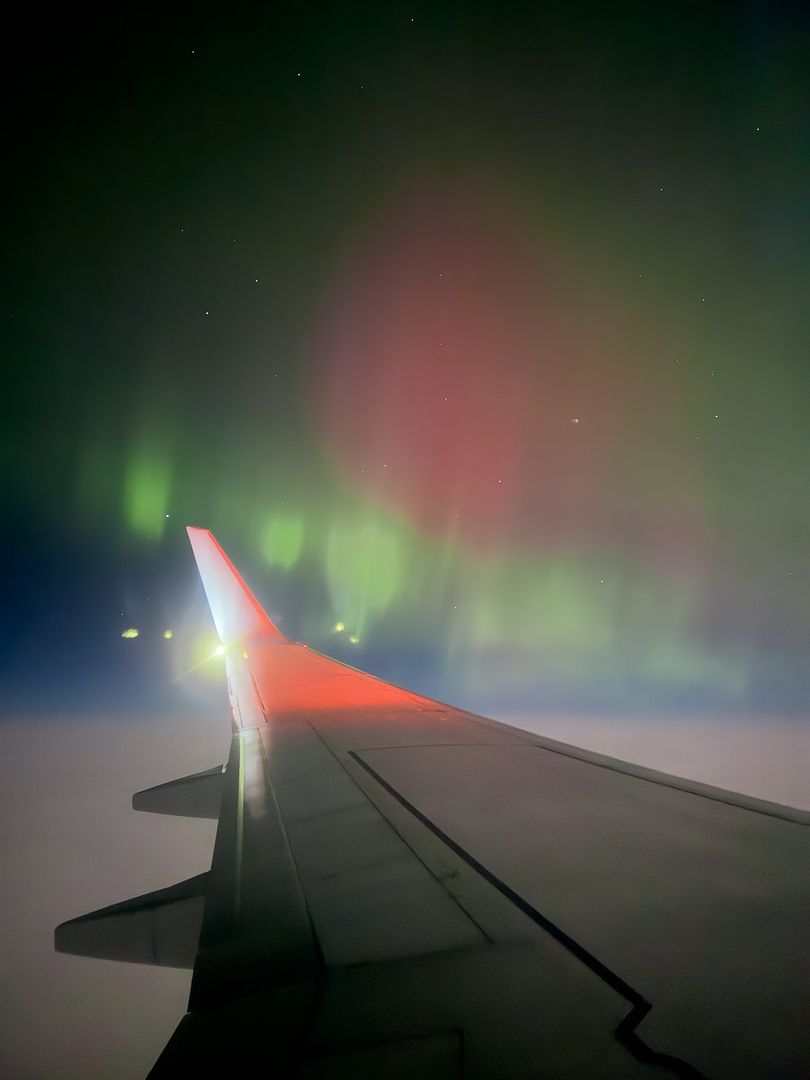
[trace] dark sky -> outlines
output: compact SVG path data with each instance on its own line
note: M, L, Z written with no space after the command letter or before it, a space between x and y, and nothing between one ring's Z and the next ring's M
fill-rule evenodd
M808 694L808 298L809 22L805 5L662 3L224 5L215 13L178 7L17 13L4 27L3 454L4 557L0 680L7 703L65 701L97 710L122 702L185 703L211 635L182 525L209 525L289 632L391 678L477 708L801 710Z

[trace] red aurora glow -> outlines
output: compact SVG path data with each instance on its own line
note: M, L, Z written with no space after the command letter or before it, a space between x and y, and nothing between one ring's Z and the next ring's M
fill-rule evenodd
M479 547L517 536L574 540L610 531L608 492L616 490L616 464L625 453L631 423L646 403L637 383L629 394L616 370L616 333L608 331L604 308L574 287L552 245L543 251L536 230L509 209L505 193L487 186L471 190L421 183L400 195L353 246L325 301L316 345L317 426L325 434L329 455L350 482L431 534L454 532Z

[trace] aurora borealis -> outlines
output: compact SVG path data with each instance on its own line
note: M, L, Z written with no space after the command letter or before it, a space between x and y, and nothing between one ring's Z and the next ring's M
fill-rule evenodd
M3 502L10 523L3 683L36 682L39 658L68 657L75 685L89 686L112 654L143 649L138 679L194 668L192 576L182 525L210 526L287 628L325 651L473 707L644 709L800 710L807 697L808 586L807 137L807 13L749 3L727 13L705 4L539 5L534 9L448 3L385 8L288 6L208 17L116 15L53 27L43 42L31 23L15 27L22 59L10 76L5 264Z
M4 854L0 1074L20 1080L134 1080L148 1071L188 1002L188 973L56 956L52 928L64 919L209 869L214 823L132 813L131 792L222 762L228 731L224 664L183 526L208 526L286 634L414 690L591 750L765 799L808 808L810 364L808 321L810 6L791 2L672 0L516 4L458 0L385 4L280 2L259 5L19 6L4 15L0 432L3 560L0 585L0 841Z

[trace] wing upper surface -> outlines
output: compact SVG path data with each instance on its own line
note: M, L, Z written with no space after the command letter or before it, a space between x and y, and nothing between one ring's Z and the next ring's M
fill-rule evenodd
M221 809L188 1013L155 1070L156 1078L215 1064L227 1069L250 1065L270 1042L279 1073L322 1078L366 1074L489 1077L634 1077L664 1070L679 1076L800 1076L810 1051L804 1048L802 942L809 935L810 885L807 814L619 762L481 718L382 681L289 640L278 632L210 532L188 530L224 650L234 732L226 768L143 793L138 802L162 812L199 812L199 792L215 783Z
M318 793L325 773L304 766L312 752L338 776L342 772L376 802L381 788L437 836L455 846L471 867L484 868L568 940L655 1006L645 1025L668 1051L707 1063L717 1075L738 1075L779 1059L798 1067L801 961L791 943L800 929L810 930L806 814L565 747L457 710L340 664L301 645L255 635L235 661L245 663L262 701L262 721L273 728L280 776L279 801L316 925L328 922L336 900L318 890L325 870L337 881L348 871L339 861L353 823L349 811L341 823L335 804L323 805ZM350 899L343 914L350 923L368 926L368 911ZM346 940L332 958L344 963L365 958ZM763 1000L770 1001L778 1023L758 1027ZM289 759L306 775L290 779L281 763ZM679 1031L680 1017L690 1008L696 1011L687 1031ZM441 875L442 862L422 853L425 864ZM755 930L754 921L768 911L765 927ZM324 810L312 823L312 807Z

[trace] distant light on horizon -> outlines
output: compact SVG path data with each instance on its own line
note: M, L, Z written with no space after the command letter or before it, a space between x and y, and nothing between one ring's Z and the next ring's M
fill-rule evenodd
M121 637L125 639L133 639L139 637L139 629L132 627L126 629L122 632Z
M173 630L167 628L163 633L163 639L169 640L173 638Z

